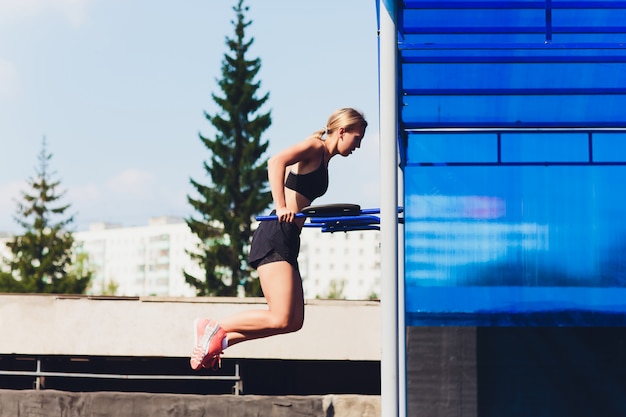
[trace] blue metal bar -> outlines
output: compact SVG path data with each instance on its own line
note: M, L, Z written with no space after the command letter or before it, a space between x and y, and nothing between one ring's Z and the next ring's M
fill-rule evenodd
M428 95L437 96L485 96L489 95L506 96L526 96L549 95L580 95L584 96L593 95L626 95L626 88L492 88L469 88L467 89L409 89L403 90L403 95L416 96L424 96Z
M378 208L372 208L370 209L361 209L361 214L378 214L380 213L380 209Z
M626 2L622 1L566 1L552 0L552 9L589 9L591 10L596 9L602 10L603 9L626 9Z
M404 10L418 9L425 10L441 10L490 9L545 9L545 1L490 1L433 1L405 0L404 3Z
M604 42L588 43L551 43L547 44L543 43L505 43L498 42L494 43L404 43L397 45L401 51L406 50L513 50L517 51L526 49L533 50L569 49L576 50L590 50L619 49L624 50L626 47L625 43Z
M326 224L334 222L347 224L352 222L369 224L370 223L380 223L380 218L376 216L368 215L364 215L362 216L352 216L320 217L310 218L310 223L322 223Z
M424 133L455 133L453 134L466 133L470 134L479 133L521 133L519 132L531 133L535 132L540 133L544 132L557 133L564 133L581 132L585 133L589 132L594 133L626 133L626 127L618 127L614 126L606 127L594 127L589 125L582 127L575 127L571 128L562 126L558 127L517 127L501 128L491 125L488 127L472 127L468 125L464 125L455 128L437 127L429 127L417 128L408 130L409 133L417 134Z
M377 230L381 230L379 226L371 225L334 225L332 226L326 226L322 228L322 232L330 232L330 233L342 231L344 232L353 231Z
M358 219L360 220L368 218L372 218L379 219L375 216L367 216L367 215L380 213L380 208L367 208L361 209L359 215L334 215L321 216L317 214L313 216L309 216L303 213L296 213L295 218L304 218L308 217L312 220L309 221L317 223L328 221L350 221L354 219ZM267 215L265 216L257 216L255 220L262 221L274 221L279 219L276 215ZM398 214L403 212L403 207L398 207L397 210ZM307 225L305 222L305 226Z
M542 26L466 26L458 26L406 26L403 33L416 35L425 34L435 34L439 35L456 34L465 34L469 35L476 34L541 34L546 33L546 28ZM552 34L599 34L626 33L626 26L552 26Z
M551 43L552 39L552 34L553 30L552 25L552 0L545 0L545 6L546 10L545 10L546 32L546 41L547 43Z
M483 56L422 56L418 57L412 56L402 56L402 64L426 64L430 63L435 64L450 64L454 63L463 64L496 63L496 64L535 63L605 63L610 64L626 62L626 55L581 56L579 55L553 55L547 56L543 55L527 56ZM626 54L626 47L624 51Z
M600 25L598 26L553 26L553 33L558 34L605 34L622 33L626 33L626 26L608 26Z
M546 8L546 1L432 1L404 0L404 10L416 9L433 10L441 10L488 9L542 9ZM588 9L592 10L596 9L600 10L607 9L626 9L626 1L560 1L556 0L552 2L552 9Z
M435 34L439 35L452 34L529 34L541 34L545 33L545 27L541 26L458 26L404 26L404 34Z
M376 225L372 225L366 224L367 225L357 224L347 224L349 225L337 224L329 225L322 223L316 223L314 224L310 223L306 223L303 227L312 227L319 228L323 232L346 231L369 230L380 230L380 226Z
M406 166L413 167L437 167L446 166L450 167L469 166L626 166L626 161L622 162L617 161L607 162L554 162L546 161L544 162L410 162L406 163Z
M606 129L589 129L513 129L509 130L479 129L468 129L464 131L451 131L443 129L435 130L442 135L448 134L471 133L481 132L488 133L496 133L497 137L497 162L477 162L439 161L435 162L421 161L408 162L406 165L416 167L461 166L626 166L626 161L594 161L593 152L593 133L621 133L626 135L626 129L622 128ZM587 161L547 161L503 162L501 159L501 137L502 133L542 133L546 132L555 133L571 133L573 132L587 134L588 150L588 156ZM431 134L434 132L427 129L421 132ZM420 135L417 131L413 135Z
M258 216L257 215L256 220L261 221L267 221L278 220L278 217L275 215L267 215L265 216ZM295 216L295 218L304 218L308 216L303 213L296 213Z
M433 129L459 129L476 128L476 131L489 131L482 129L490 128L499 129L503 131L509 130L513 132L518 128L537 129L542 129L540 128L561 130L566 133L568 128L589 128L590 125L597 129L604 128L611 128L622 129L626 128L626 120L618 121L607 122L603 121L593 122L586 121L581 123L573 122L568 123L558 122L531 122L527 123L519 122L500 122L494 121L484 122L465 122L461 123L453 122L444 122L440 123L405 121L403 127L407 132L416 131L436 131Z

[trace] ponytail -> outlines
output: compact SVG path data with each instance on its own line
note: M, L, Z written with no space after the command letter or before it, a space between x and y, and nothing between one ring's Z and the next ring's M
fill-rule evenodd
M322 129L315 131L312 135L313 138L321 139L330 134L336 129L343 127L347 130L350 130L362 127L364 130L368 124L362 113L352 108L342 108L335 111L329 118L326 125Z
M328 132L328 129L325 127L321 129L316 131L312 134L312 138L313 137L320 140L324 138L324 136L326 136Z

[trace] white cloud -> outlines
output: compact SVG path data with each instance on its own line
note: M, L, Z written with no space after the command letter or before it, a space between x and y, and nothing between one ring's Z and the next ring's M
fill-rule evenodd
M5 231L15 231L18 227L13 218L16 212L17 207L16 205L21 195L21 191L26 190L26 183L22 181L13 181L4 184L0 184L0 232Z
M0 198L0 209L4 213L9 206L13 210L15 207L15 200L19 198L21 194L21 191L26 189L27 185L25 181L12 181L0 185L0 194L3 198Z
M0 100L5 99L10 99L16 96L18 92L19 88L19 77L18 72L16 68L13 63L5 60L0 60Z
M148 172L135 169L127 169L114 177L107 181L106 185L107 189L117 193L136 194L140 195L144 193L154 180L154 175Z
M95 184L90 183L85 185L73 186L67 189L67 200L72 204L82 204L87 203L96 202L102 199L102 195L100 187Z
M166 215L185 217L190 210L186 200L186 193L178 187L159 182L154 174L136 169L127 169L101 183L94 183L69 186L66 201L72 205L70 212L76 214L75 218L77 230L86 230L91 223L107 222L126 226L147 224L149 218Z
M16 20L28 18L51 12L53 13L57 12L62 14L73 26L80 26L87 20L87 7L92 0L0 0L0 20Z
M53 3L56 3L58 8L62 11L67 19L75 26L79 26L83 24L87 19L87 7L91 0L58 0Z

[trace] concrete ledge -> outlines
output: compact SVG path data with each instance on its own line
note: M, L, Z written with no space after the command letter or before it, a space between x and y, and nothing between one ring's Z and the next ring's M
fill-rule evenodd
M0 390L0 417L28 417L53 416L76 417L90 416L107 417L197 417L210 415L216 417L254 417L258 416L279 417L296 416L311 417L377 417L381 415L380 398L376 396L342 395L314 396L286 396L278 397L256 396L212 395L207 396L108 392L80 393L72 393L57 391L22 391Z
M217 319L250 309L266 309L265 299L255 298L167 298L153 297L131 298L110 298L73 296L0 294L0 317L12 319L0 322L0 354L162 357L187 357L193 348L192 324L196 317L209 317ZM237 344L225 351L224 358L319 360L380 360L380 303L375 301L307 300L305 306L305 324L300 332Z

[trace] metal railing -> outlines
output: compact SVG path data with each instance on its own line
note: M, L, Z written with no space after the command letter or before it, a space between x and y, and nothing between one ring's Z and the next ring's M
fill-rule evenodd
M0 375L11 376L31 376L35 378L34 385L34 390L39 390L43 388L42 378L49 377L72 378L118 379L133 380L203 380L226 381L234 381L233 390L233 394L238 395L242 392L243 382L240 375L239 364L235 363L234 375L162 375L140 374L117 374L95 373L67 372L57 372L43 371L41 368L41 359L36 359L36 371L16 371L0 370Z

